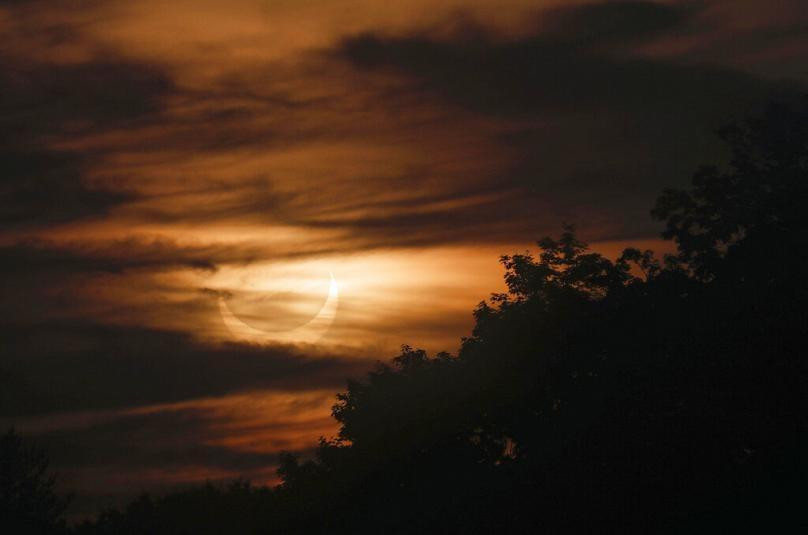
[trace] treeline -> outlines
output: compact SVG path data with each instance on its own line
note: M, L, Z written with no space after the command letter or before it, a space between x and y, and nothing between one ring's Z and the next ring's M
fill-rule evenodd
M434 533L696 532L769 531L801 525L808 440L805 341L808 294L805 201L808 197L808 111L772 105L764 116L721 130L733 157L726 168L705 166L696 173L690 190L663 192L651 214L665 223L664 237L675 241L679 253L658 258L650 251L627 249L616 261L591 252L567 226L559 238L540 240L538 253L502 257L508 293L496 294L475 309L475 327L456 355L434 355L405 346L401 355L347 386L332 411L341 426L337 437L320 442L315 459L303 460L285 454L278 472L284 482L272 490L238 483L224 489L212 486L157 498L141 497L121 511L109 511L73 530L83 534L174 533Z

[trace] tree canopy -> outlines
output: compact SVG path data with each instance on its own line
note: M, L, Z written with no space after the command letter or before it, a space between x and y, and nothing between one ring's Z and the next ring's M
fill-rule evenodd
M66 533L66 526L62 515L67 505L67 500L58 496L54 490L55 478L49 471L49 462L43 453L25 443L13 430L9 430L6 434L0 437L0 529L7 533L33 533L46 535Z

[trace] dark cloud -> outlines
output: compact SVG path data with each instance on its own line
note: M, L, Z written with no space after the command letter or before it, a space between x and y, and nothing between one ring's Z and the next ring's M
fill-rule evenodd
M275 462L277 458L276 453L247 452L205 443L215 434L210 430L211 425L221 423L210 411L200 407L187 407L143 414L119 414L108 419L79 429L61 430L50 430L36 434L38 443L53 455L53 463L74 468L118 465L132 471L145 468L166 467L207 467L246 471L267 466ZM122 455L122 449L127 449L126 454ZM137 447L131 447L136 440Z
M155 66L122 59L118 61L100 60L67 65L1 60L4 68L0 75L0 108L2 112L2 124L7 135L13 130L13 139L37 138L69 133L74 134L98 128L109 128L149 116L160 111L163 99L175 91L174 85L164 72Z
M156 239L150 240L131 238L109 242L95 243L70 242L57 244L43 241L29 241L0 248L0 273L7 275L30 275L46 271L55 276L76 273L120 273L131 270L161 271L169 269L186 268L215 271L218 263L247 263L260 257L260 251L246 247L206 245L202 246L183 246L166 239Z
M684 57L692 61L710 62L735 66L774 78L790 78L808 82L808 72L805 68L805 57L808 52L808 11L803 0L782 0L775 3L765 4L755 0L711 0L702 2L701 33L683 52Z
M386 233L423 243L468 238L473 240L526 239L555 230L561 220L578 222L589 240L652 236L658 231L646 214L662 188L683 185L701 162L721 161L724 155L713 133L722 125L756 111L770 101L793 99L806 89L798 83L771 79L738 69L640 52L637 47L674 35L701 32L703 22L695 20L702 4L688 3L678 5L642 2L610 2L542 11L537 31L519 39L498 38L478 30L449 32L422 31L401 35L367 33L345 39L335 52L367 76L398 74L401 90L513 125L509 133L492 135L492 151L498 146L514 155L511 165L499 174L494 174L472 187L500 191L500 198L479 205L425 214L416 211L352 220L350 226L372 233ZM461 177L454 177L454 196L462 200L469 183Z
M3 344L0 362L0 416L6 419L50 412L136 406L224 394L263 388L307 389L318 388L339 388L347 377L360 373L369 366L366 360L335 355L308 355L292 347L263 347L232 343L214 346L196 342L188 334L133 327L129 328L86 324L17 325L6 322L0 328Z
M269 404L265 418L251 424L235 421L232 414L221 414L206 406L165 407L144 413L109 413L94 421L88 419L76 426L63 426L70 415L54 418L50 427L32 429L24 424L18 429L27 439L47 453L53 470L59 475L59 486L75 495L68 514L76 518L93 515L110 506L122 506L136 494L144 491L156 494L200 484L203 480L215 482L244 478L259 483L273 480L279 451L284 450L311 456L316 436L307 441L304 447L300 442L300 430L324 431L320 421L300 420L298 415L288 413L289 407L274 407ZM228 444L227 439L239 438L248 433L260 433L263 438L256 448L245 448ZM307 404L322 408L323 398L314 396L295 406L296 410L305 410ZM328 418L327 411L323 411L323 418Z
M132 199L131 191L116 191L87 185L84 175L86 161L93 155L56 149L51 146L54 140L123 126L155 115L160 112L162 99L173 92L173 84L158 68L132 62L90 61L70 65L46 64L28 61L23 63L0 56L0 215L0 223L6 226L36 227L106 214L109 209Z
M111 208L133 198L130 193L89 187L83 183L81 158L71 153L42 149L18 148L0 145L0 220L0 224L9 227L34 227L103 215Z
M218 264L223 262L246 263L260 255L259 251L245 247L231 247L211 245L199 246L181 246L168 239L147 240L131 238L113 241L53 243L41 240L32 240L0 247L0 306L15 311L16 320L36 323L64 317L84 317L86 310L81 307L82 298L87 298L87 286L109 287L102 282L110 276L121 278L138 274L146 277L172 270L191 269L207 273L216 271ZM153 281L149 287L158 285Z
M778 89L778 85L747 73L717 66L679 63L671 60L611 53L610 45L638 39L648 40L664 31L683 27L688 18L685 11L669 6L636 2L619 2L552 10L537 34L513 41L504 39L442 40L421 33L400 37L390 37L369 33L346 39L339 52L360 69L395 69L412 76L420 89L436 91L450 101L480 112L510 115L590 111L594 112L651 113L644 118L648 123L682 113L687 117L700 116L711 109L710 118L721 112L743 110L745 105L767 98Z
M616 2L586 4L572 8L550 8L541 12L540 25L546 38L558 42L563 42L574 48L611 47L617 45L634 44L678 30L684 30L703 4L699 2L681 3L677 5L643 1L614 1Z

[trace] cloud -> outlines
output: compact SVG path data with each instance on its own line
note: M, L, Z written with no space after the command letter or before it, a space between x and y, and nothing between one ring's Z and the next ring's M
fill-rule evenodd
M462 239L499 240L507 233L525 238L549 231L560 220L576 221L590 240L651 236L657 232L647 213L656 195L665 187L683 185L701 162L720 161L724 155L712 133L721 125L755 111L772 99L794 99L806 88L798 82L775 80L732 67L681 60L674 55L644 52L643 48L676 34L704 31L697 3L677 5L641 2L609 2L541 11L535 32L516 38L499 37L478 24L449 22L452 32L425 30L396 34L365 33L344 39L334 53L371 80L398 77L399 90L499 122L488 150L503 150L513 157L507 166L473 183L476 188L499 190L503 195L489 202L424 215L417 212L365 218L351 223L360 229L397 236L419 236L421 242ZM454 196L463 198L468 182L453 176Z
M370 365L366 359L335 354L311 354L292 347L261 347L235 343L212 345L197 342L189 334L144 328L75 323L21 325L5 322L0 328L3 343L3 357L0 366L0 416L7 419L50 412L129 407L261 389L287 389L340 388L346 378L360 373Z
M82 181L80 158L67 153L42 149L24 149L0 146L0 158L2 162L3 181L0 190L0 223L7 227L40 226L103 215L110 208L129 200L131 196L126 193L87 187Z
M163 277L179 272L189 272L201 279L215 274L220 264L245 265L256 259L263 258L264 250L250 245L222 245L207 243L183 246L168 238L129 237L115 240L77 240L55 242L39 239L27 240L0 247L0 307L14 312L17 322L33 324L69 318L87 319L99 313L99 307L107 311L101 314L109 321L113 308L122 313L130 312L141 306L152 316L181 314L189 316L209 308L195 288L171 287ZM163 295L171 290L178 294L181 289L183 297L183 303L149 299L149 295ZM132 298L139 298L140 306L132 302ZM161 305L170 307L171 311L161 309ZM128 304L120 303L128 295Z
M320 436L332 436L337 424L330 416L329 409L335 399L332 391L298 389L294 391L259 391L215 398L207 398L118 410L102 410L46 415L16 421L18 431L47 453L63 490L77 493L70 512L78 516L95 514L104 507L119 505L138 492L160 493L205 482L246 478L258 484L276 482L275 470L280 450L310 454Z
M180 86L172 80L187 71L119 56L54 65L7 59L5 104L17 111L14 127L40 140L46 135L74 147L74 152L54 152L50 159L64 158L63 166L47 163L47 173L34 165L43 149L28 159L20 152L20 176L3 193L8 223L34 226L114 213L132 223L218 223L231 221L332 231L331 246L307 244L305 255L381 247L410 247L446 243L531 239L555 229L561 219L576 220L590 240L655 235L656 229L646 215L654 197L663 187L682 184L699 163L722 155L711 137L713 129L776 96L790 96L802 88L732 66L700 63L688 55L654 50L675 38L729 33L708 18L720 2L672 3L621 1L540 10L529 33L504 34L469 15L451 19L444 25L391 32L370 31L344 38L326 54L298 53L281 61L236 63L214 70L205 84ZM438 162L463 160L469 165L446 169ZM424 162L415 162L417 152L435 153ZM74 27L75 39L89 39ZM485 161L502 159L495 167Z
M66 92L68 106L46 105L45 90L31 92L31 116L49 117L59 138L83 128L64 172L49 164L54 179L30 180L30 175L48 175L25 162L28 178L14 181L6 202L9 221L31 226L108 214L133 224L226 223L285 226L321 233L293 251L273 249L272 256L313 255L388 247L418 247L438 244L527 240L555 231L562 220L577 222L588 240L655 236L657 229L646 213L662 188L684 184L698 164L723 155L711 136L715 128L777 96L790 96L800 90L794 83L778 82L738 68L705 64L643 50L674 36L704 33L705 3L607 2L539 11L531 32L510 38L466 16L450 20L445 26L390 33L368 32L346 38L325 55L305 54L261 65L234 65L210 79L205 88L176 87L169 68L125 59L57 67L50 76L40 63L27 68L17 85ZM17 88L13 107L26 110L25 92ZM80 78L75 90L66 88L74 78ZM442 161L467 162L447 168Z
M133 192L89 185L84 177L86 164L91 155L52 147L53 140L121 126L155 115L160 111L162 99L173 91L172 83L159 70L136 62L100 60L67 65L25 62L0 56L0 150L2 181L0 186L0 222L7 227L38 227L104 215L111 208L132 200Z
M246 263L262 257L260 250L247 246L206 244L202 245L181 245L170 239L160 238L147 239L136 237L131 237L112 241L102 241L98 243L77 241L56 243L39 240L31 240L0 248L0 272L6 276L23 275L45 272L55 276L77 273L120 273L133 270L159 271L186 268L215 272L218 263Z
M167 74L156 66L125 59L113 60L105 58L87 60L70 64L48 63L3 59L4 70L0 75L0 106L9 111L3 115L2 123L5 128L14 128L14 139L26 139L63 134L75 134L97 128L110 128L151 116L162 109L163 99L176 90Z
M703 114L716 107L724 111L768 97L779 88L777 84L744 72L712 65L685 64L670 59L645 57L622 50L618 54L609 46L638 40L647 41L675 28L682 28L689 19L686 9L641 2L615 2L552 10L540 15L542 23L536 33L515 40L487 38L467 40L463 38L445 40L421 32L400 36L389 36L367 33L345 39L337 52L358 68L368 70L394 69L411 76L416 88L436 91L447 100L480 112L509 115L607 110L622 113L651 113L645 120L653 124L657 118L683 112L690 117ZM708 117L717 116L714 110Z
M53 463L74 468L122 465L134 473L145 468L166 467L175 468L179 466L196 467L204 466L245 471L273 464L276 460L276 453L240 451L222 446L204 443L212 438L211 425L219 423L214 416L202 407L191 407L181 409L141 414L119 414L109 417L103 421L77 429L62 430L58 428L37 433L37 443L54 454ZM137 435L138 448L129 448L126 455L121 455L121 450Z

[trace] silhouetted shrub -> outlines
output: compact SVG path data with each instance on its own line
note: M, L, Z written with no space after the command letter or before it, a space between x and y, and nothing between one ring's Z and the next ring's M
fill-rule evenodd
M67 500L57 496L54 490L55 478L47 472L49 464L43 453L26 444L13 430L0 437L0 532L12 534L57 534L66 532L64 519L62 515L67 505Z

